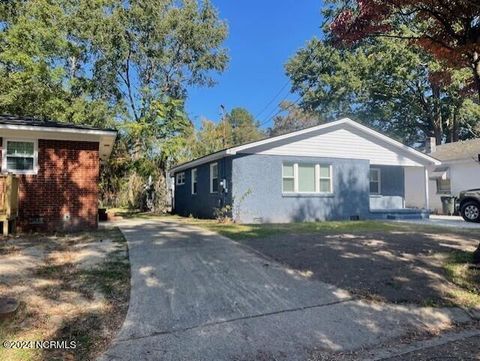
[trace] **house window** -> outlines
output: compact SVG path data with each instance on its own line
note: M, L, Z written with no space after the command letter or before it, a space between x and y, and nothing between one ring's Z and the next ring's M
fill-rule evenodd
M191 174L191 190L192 194L197 194L197 169L192 169Z
M298 192L303 193L315 193L315 164L298 164Z
M282 166L282 189L283 193L332 193L332 170L331 165L319 164L297 163L284 163Z
M218 164L216 163L212 163L210 166L210 193L217 193L218 191Z
M380 169L376 168L371 168L370 171L370 193L373 194L380 194L381 192L381 174Z
M7 140L5 142L4 156L2 158L2 171L20 174L32 174L36 173L38 158L37 141L35 140L28 141L18 140Z
M176 174L176 184L179 185L184 185L185 183L185 173L183 172Z
M331 165L319 165L319 192L322 193L332 193L332 169Z
M442 194L450 194L451 192L451 183L450 179L443 179L439 178L436 180L437 186L437 193Z
M294 168L294 164L290 163L285 163L287 164L283 164L282 176L283 182L283 192L287 193L296 191L295 190L295 183Z

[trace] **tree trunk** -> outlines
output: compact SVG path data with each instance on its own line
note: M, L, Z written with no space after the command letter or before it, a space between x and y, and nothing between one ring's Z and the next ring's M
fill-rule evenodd
M441 109L441 100L440 98L441 94L441 90L439 86L435 84L431 84L432 91L433 105L433 122L432 126L433 130L433 134L436 140L436 144L439 145L442 143L443 133L443 129Z
M480 55L478 52L474 52L473 59L473 66L474 80L478 96L478 100L480 105Z
M457 110L456 107L452 114L452 118L451 135L451 142L457 142L459 139L459 127L457 114Z

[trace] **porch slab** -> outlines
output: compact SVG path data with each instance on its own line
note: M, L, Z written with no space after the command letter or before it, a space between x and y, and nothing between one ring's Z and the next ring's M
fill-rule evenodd
M417 219L418 220L429 219L430 215L428 211L420 209L405 208L403 209L388 209L374 210L370 210L371 219L376 219L397 220L413 220Z

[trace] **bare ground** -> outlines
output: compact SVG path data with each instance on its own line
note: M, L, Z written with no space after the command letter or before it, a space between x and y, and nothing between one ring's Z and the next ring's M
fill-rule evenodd
M75 341L77 345L76 349L52 350L13 350L0 347L0 360L90 360L107 348L110 341L123 322L128 305L130 273L127 254L127 245L118 229L107 230L69 235L58 235L52 236L36 235L26 236L0 241L0 296L15 297L21 302L19 310L13 320L5 321L0 324L0 340L58 340Z
M362 232L338 234L317 233L313 234L294 234L277 235L265 238L250 238L237 240L259 253L282 263L305 276L349 290L355 294L369 299L397 303L412 303L424 305L467 305L472 300L464 296L464 290L448 280L444 265L452 252L465 251L473 251L480 241L480 235L472 232L453 232L445 229L440 233L432 230L424 231L416 229L378 232Z

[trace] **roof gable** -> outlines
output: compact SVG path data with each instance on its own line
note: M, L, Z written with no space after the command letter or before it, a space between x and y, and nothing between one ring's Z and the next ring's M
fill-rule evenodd
M376 131L348 118L344 118L336 121L265 139L226 149L175 167L170 171L174 172L189 168L207 162L216 160L228 155L261 153L266 154L291 155L295 151L299 151L298 155L334 157L358 159L370 159L376 153L389 153L389 157L385 157L383 160L379 159L377 164L395 164L416 166L431 165L440 165L440 161L428 155L418 151ZM354 147L347 150L342 144ZM326 134L335 134L327 140ZM296 149L300 142L304 143ZM303 146L304 150L300 150Z
M352 120L346 118L339 121L325 124L300 131L287 134L283 136L272 138L233 148L226 152L233 153L252 153L276 155L319 156L354 159L368 159L373 164L412 166L420 166L439 163L429 156L381 134Z

